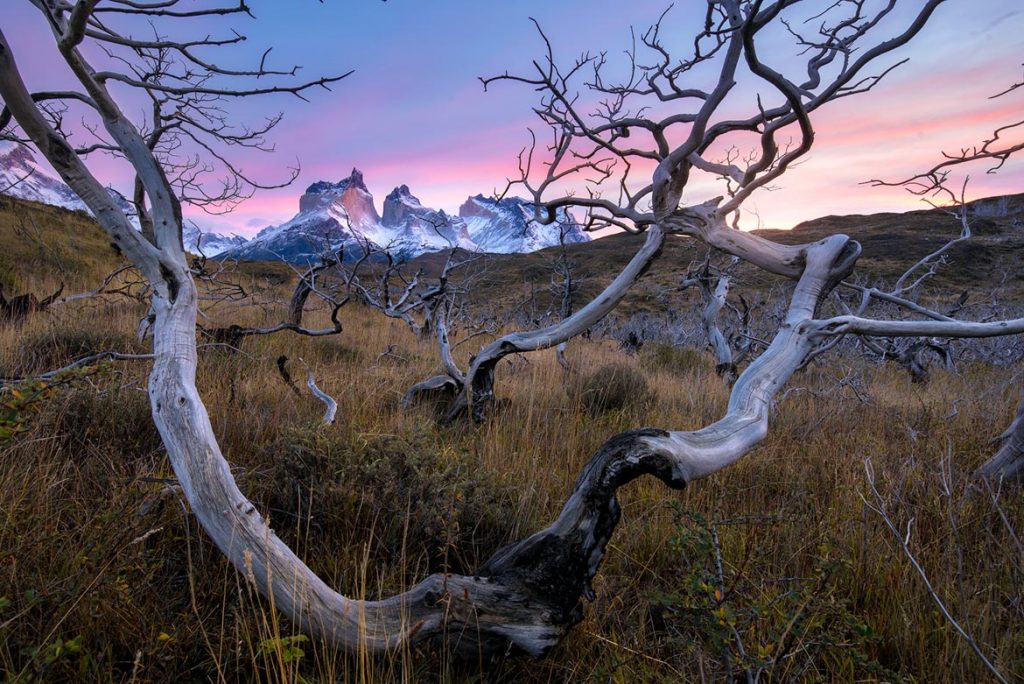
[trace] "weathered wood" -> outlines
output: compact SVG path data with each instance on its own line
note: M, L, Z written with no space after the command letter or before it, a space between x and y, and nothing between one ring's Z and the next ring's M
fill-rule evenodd
M437 375L415 384L404 394L402 402L403 408L408 409L417 403L426 399L437 398L448 401L454 398L461 391L462 387L458 382L449 375Z
M310 294L314 291L316 278L319 273L337 264L338 260L334 258L326 258L319 263L311 267L299 277L289 302L289 314L288 321L296 327L301 327L306 303Z
M325 412L323 416L323 423L327 425L334 424L338 408L337 401L331 396L319 388L316 382L311 368L301 359L299 360L307 367L307 386L315 397L325 405Z
M774 179L812 140L806 112L828 100L871 59L903 43L918 30L940 0L930 0L904 35L858 57L832 88L801 102L802 95L755 59L752 37L773 15L745 17L737 0L722 0L731 33L724 39L724 66L714 90L699 93L700 110L686 121L692 131L682 145L657 157L650 198L654 211L646 243L608 288L592 302L558 324L544 330L503 336L478 355L462 384L450 374L432 382L438 390L458 385L475 420L481 418L492 399L495 364L509 353L553 347L582 332L610 311L659 253L666 232L689 235L771 271L798 280L786 317L767 350L744 370L732 388L725 416L696 432L642 428L611 437L588 462L556 520L546 528L497 552L471 576L434 574L400 595L373 601L351 599L331 589L276 535L268 522L238 488L196 386L198 290L180 245L181 214L172 188L153 153L77 49L94 2L76 3L72 12L54 3L37 3L50 20L62 55L103 120L104 127L136 171L151 205L152 241L135 232L64 138L49 125L22 82L8 45L0 31L0 96L24 131L153 286L154 360L148 390L153 418L182 491L200 525L238 571L303 630L352 651L385 652L431 639L445 639L455 650L478 657L518 650L538 657L548 652L582 616L582 599L593 596L591 585L620 515L616 489L647 473L676 488L719 471L750 452L767 434L771 400L805 360L818 338L862 329L891 335L1000 334L1016 331L1015 323L980 324L952 321L879 322L847 317L824 322L813 319L823 297L851 271L861 249L841 234L807 245L784 246L728 227L724 220L752 190ZM763 154L740 177L744 187L721 209L717 200L696 207L678 208L693 160L713 139L705 136L714 114L734 84L736 67L745 52L750 70L785 94L789 106L764 125ZM771 135L794 122L800 125L804 139L795 151L780 152ZM753 125L726 121L718 125L754 130L770 115L763 107Z
M976 471L975 476L996 480L1011 481L1024 481L1024 398L1022 398L1013 421L1007 429L998 439L1000 446L997 452Z
M276 364L279 374L285 383L293 392L296 396L300 395L299 389L295 384L287 368L288 357L285 355L279 355L276 360Z
M558 345L580 334L598 322L620 302L633 284L643 276L661 251L665 234L659 226L653 225L648 230L645 243L616 278L597 297L568 317L557 323L539 330L510 333L495 340L482 349L473 360L467 373L461 404L469 408L472 419L476 422L484 420L494 398L494 371L499 361L512 353L545 349ZM462 406L455 406L452 411L461 411ZM457 414L453 412L447 417L452 420Z
M20 294L8 299L4 295L0 287L0 324L8 324L19 325L25 321L31 314L46 310L50 305L54 303L63 291L64 286L62 282L58 289L52 294L42 299L38 299L35 294L31 293Z
M683 287L696 286L701 296L704 306L701 313L701 322L708 345L711 349L716 365L716 373L724 377L729 384L736 379L737 369L731 346L721 331L718 321L722 310L726 304L730 286L729 277L723 273L716 280L711 274L711 261L712 253L710 250L700 271L694 275L688 275L682 282Z

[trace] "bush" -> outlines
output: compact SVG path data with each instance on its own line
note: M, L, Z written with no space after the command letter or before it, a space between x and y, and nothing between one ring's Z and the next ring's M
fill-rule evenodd
M641 373L632 367L624 364L609 364L599 368L592 374L585 376L578 376L566 386L571 396L577 397L586 412L592 416L611 411L620 410L645 404L652 397L647 381Z
M59 328L54 326L47 326L27 330L20 341L16 355L11 359L10 368L2 369L4 374L13 375L37 373L55 369L67 364L79 358L104 351L131 351L134 345L133 340L127 333L96 329Z
M93 381L104 386L102 392L83 382L76 382L60 395L51 397L47 407L41 411L38 433L51 437L54 450L60 449L70 460L89 461L101 455L124 461L150 457L163 452L161 439L152 418L148 395L131 382L111 378L107 368L101 367L72 372L62 378L67 382L76 375L93 377Z
M291 430L281 444L269 446L268 460L272 461L272 490L265 494L272 513L298 514L308 544L322 543L328 549L355 548L367 540L372 564L397 566L402 558L425 558L428 571L468 572L509 540L516 515L512 496L504 484L476 466L466 452L445 450L421 435L339 435L335 432Z
M645 347L641 356L641 364L650 371L664 371L675 375L686 376L693 374L705 364L705 358L701 352L691 347L682 347L665 344L653 344Z

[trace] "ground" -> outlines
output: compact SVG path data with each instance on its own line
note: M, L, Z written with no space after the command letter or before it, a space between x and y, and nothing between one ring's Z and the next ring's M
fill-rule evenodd
M715 682L762 667L771 681L986 681L981 663L947 621L879 515L865 478L865 461L871 461L885 505L900 528L912 520L909 544L939 596L1010 679L1024 677L1022 614L1024 505L1016 488L1001 493L997 503L968 476L994 450L990 441L1007 426L1019 398L1019 369L973 362L934 372L928 385L915 385L901 368L850 356L797 374L773 411L769 437L736 466L675 493L653 480L640 480L622 492L623 517L595 583L596 598L567 640L541 662L513 655L495 662L456 660L435 644L385 657L341 653L309 640L254 592L207 540L180 498L148 410L145 362L115 362L63 376L49 387L28 383L0 397L7 435L0 440L0 674L14 681L450 681ZM486 425L438 427L429 406L403 411L400 398L412 383L440 371L435 347L400 323L354 303L342 309L343 334L314 340L285 333L245 340L239 352L211 348L203 353L198 384L240 487L271 519L275 528L328 583L347 594L370 597L398 591L435 570L469 571L499 547L536 529L554 517L586 459L612 434L639 426L692 430L721 417L729 394L706 352L655 343L627 355L608 339L573 340L567 353L577 373L566 377L550 351L512 359L498 367L499 412ZM70 293L94 288L119 259L88 218L21 204L1 216L4 292L49 292L63 279ZM0 376L33 375L93 351L145 351L133 338L144 304L116 298L60 305L0 332ZM336 425L319 425L322 407L301 385L297 396L278 375L276 360L283 353L301 381L301 356L340 405ZM647 387L596 409L586 396L588 377L609 364ZM211 324L276 322L284 316L285 304L258 307L226 304L211 309ZM244 269L248 284L263 283L285 301L294 276L286 268L262 265ZM312 311L310 325L327 324L323 308ZM463 362L475 347L473 341L457 349Z

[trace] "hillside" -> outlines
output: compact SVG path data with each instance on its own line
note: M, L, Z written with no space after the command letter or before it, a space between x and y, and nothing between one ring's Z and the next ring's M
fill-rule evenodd
M854 277L869 284L891 282L907 268L960 233L960 222L939 209L931 209L908 212L823 217L799 224L793 230L760 230L755 233L787 245L815 241L832 234L843 233L859 241L864 249ZM926 292L941 298L955 298L965 289L982 296L999 289L1003 297L1018 300L1024 298L1024 194L976 201L970 205L973 237L954 246L947 254L948 262L925 287ZM557 246L529 254L493 255L474 289L477 299L511 301L520 299L532 288L542 307L548 305L552 266L559 253ZM661 256L621 305L618 314L661 309L660 295L678 289L681 277L704 258L707 249L689 238L669 235ZM597 294L622 268L643 243L645 236L621 233L566 248L575 265L574 276L581 286L577 302L584 302ZM761 291L783 280L742 263L734 270L737 286ZM430 272L439 268L444 259L437 254L422 256L412 262Z
M107 236L95 221L83 211L73 211L50 205L0 195L0 285L7 294L41 286L48 286L56 280L65 280L69 286L95 287L95 283L120 262Z
M308 637L251 592L189 515L150 414L145 362L114 362L85 370L38 396L0 447L0 681L261 681L642 682L723 681L738 653L724 650L734 632L764 662L779 662L773 681L803 681L808 671L821 681L985 681L985 674L958 635L938 621L930 597L880 520L865 507L864 459L871 459L895 515L913 520L914 548L937 593L952 598L981 641L1019 674L1024 652L1019 635L1020 575L1007 525L1024 530L1022 497L1006 496L996 510L966 482L966 475L992 454L991 438L1006 429L1020 396L1010 369L974 363L934 372L925 392L901 368L855 357L838 366L815 367L793 379L762 446L724 473L674 492L648 477L621 490L622 517L576 631L546 660L507 657L486 664L452 659L428 646L386 656L341 654ZM246 339L240 352L204 349L197 379L218 439L242 490L329 585L351 596L388 596L436 571L467 572L501 547L552 521L587 459L609 436L644 424L682 430L708 424L724 412L729 392L707 354L653 343L630 355L601 337L574 340L567 352L577 371L565 375L550 351L512 358L498 372L501 411L485 427L439 427L428 407L404 410L400 397L414 383L439 372L436 344L366 307L343 309L344 333L322 339L283 334ZM4 283L49 289L62 274L72 288L94 287L119 260L91 218L37 204L10 202L0 207L0 262ZM119 300L74 302L0 330L0 374L36 373L101 350L146 353L133 334L146 303ZM943 237L929 216L829 218L777 236L794 242L844 227L864 241L867 253L887 257L886 243L908 260ZM253 300L210 306L203 325L270 324L282 319L294 273L282 262L239 263L239 274L281 285ZM528 281L540 292L550 282L550 251L538 255L493 257L476 296L521 296ZM593 290L630 256L642 238L620 235L573 249ZM674 283L693 254L688 240L671 239L662 259L627 304L664 310L653 294L658 283ZM301 359L313 369L318 385L339 400L337 423L321 426L322 407L302 385ZM1014 235L979 235L998 260L1013 263ZM975 267L968 254L954 258L947 278L967 278ZM298 390L290 390L277 369L285 356ZM455 350L463 365L483 337ZM309 315L311 325L327 322L321 307ZM963 517L951 533L949 510Z
M0 283L8 292L25 288L29 281L52 284L54 275L87 288L120 262L98 225L87 214L14 198L0 197L0 246L6 260L20 265L18 269L4 268L0 273ZM812 241L842 232L859 241L864 249L855 276L866 283L891 282L909 266L960 233L960 223L941 210L929 209L909 212L822 217L800 224L791 230L761 230L756 233L788 245ZM998 289L1003 299L1024 300L1024 194L975 201L970 205L973 237L948 251L948 262L925 288L940 298L954 298L966 289L982 297ZM540 308L549 307L552 266L560 251L556 246L530 253L516 254L491 254L473 269L472 300L492 306L517 302L533 293ZM705 256L705 249L687 237L669 236L661 256L619 309L618 315L663 309L664 295L678 289L680 278ZM579 287L577 304L595 296L633 256L645 239L643 235L619 234L567 246ZM239 262L240 272L283 281L295 277L289 266L271 261ZM748 290L763 290L783 281L742 263L735 270L735 282ZM428 277L438 273L446 257L441 253L426 253L410 261L410 271L422 267Z

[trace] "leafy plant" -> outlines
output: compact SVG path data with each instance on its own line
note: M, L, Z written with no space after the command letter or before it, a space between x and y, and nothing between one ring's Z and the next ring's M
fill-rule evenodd
M750 548L740 564L728 564L717 524L696 513L678 513L677 531L671 544L683 563L683 575L676 591L653 597L652 620L664 639L678 647L717 655L724 676L730 679L741 673L749 681L790 681L806 679L821 662L832 662L834 670L893 681L900 677L885 668L872 655L879 643L872 627L852 611L839 582L849 565L835 556L828 544L819 545L812 575L805 577L782 577L771 583L762 577L756 582L744 574L750 563Z
M27 429L26 425L31 415L41 402L51 394L51 387L47 382L39 380L29 380L20 385L0 388L0 443L22 433Z
M260 644L260 651L265 655L271 655L278 654L284 664L296 664L306 655L301 645L309 641L307 636L299 634L290 636L272 638L264 640Z

